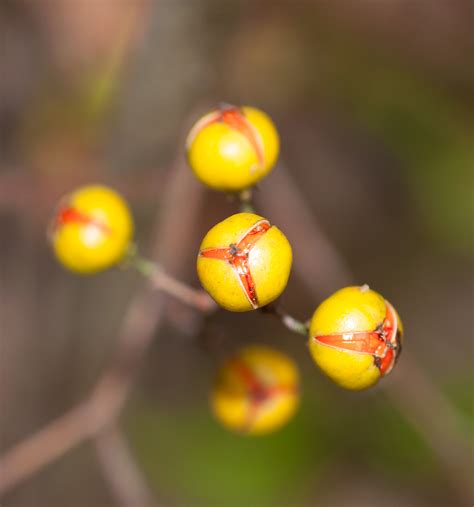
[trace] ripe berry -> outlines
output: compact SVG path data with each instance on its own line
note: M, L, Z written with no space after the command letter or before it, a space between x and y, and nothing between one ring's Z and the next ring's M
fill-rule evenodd
M264 112L252 107L244 107L240 108L230 105L224 105L217 109L212 111L201 118L192 128L187 138L186 145L189 163L196 177L204 184L216 190L231 191L239 191L253 186L271 171L278 157L279 149L279 137L273 122Z
M133 231L133 222L128 206L121 196L107 187L98 185L81 187L61 200L53 218L50 229L50 237L57 259L67 268L80 274L91 274L108 268L119 262L126 254Z
M292 263L292 252L290 244L284 234L263 217L250 213L238 213L215 225L206 235L201 244L197 262L197 270L199 278L204 288L219 305L231 311L241 312L259 308L268 304L279 296L286 287Z
M284 425L294 414L299 402L299 375L295 364L285 355L268 347L258 346L246 346L223 364L219 370L211 396L211 405L216 418L225 426L234 431L247 434L257 435L271 432Z
M347 287L336 292L322 303L315 312L311 320L309 344L311 354L314 360L324 373L341 386L348 389L359 390L372 386L391 371L400 353L403 334L403 327L399 317L392 305L376 292L365 285L361 287Z

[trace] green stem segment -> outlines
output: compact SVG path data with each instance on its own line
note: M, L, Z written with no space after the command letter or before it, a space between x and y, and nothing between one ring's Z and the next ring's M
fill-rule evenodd
M244 213L256 213L256 211L252 202L252 189L250 188L248 189L243 190L238 194L238 198L240 202L240 211Z
M282 322L285 327L291 331L301 335L308 336L309 332L309 328L308 323L303 322L298 320L287 313L273 303L261 308L261 311L275 316Z

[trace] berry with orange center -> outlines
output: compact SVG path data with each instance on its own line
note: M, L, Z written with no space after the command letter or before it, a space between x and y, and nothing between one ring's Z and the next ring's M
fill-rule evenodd
M100 185L83 186L61 200L50 225L50 239L57 258L66 268L81 274L91 274L108 268L116 264L124 257L127 252L133 232L133 222L128 206L121 196L111 189Z
M271 171L278 157L279 149L279 139L277 131L271 119L264 112L252 107L244 107L240 108L230 105L223 105L218 109L212 111L201 118L192 128L186 140L186 149L190 166L198 179L204 184L216 190L231 191L239 191L253 186Z
M226 361L219 369L211 396L211 407L216 417L223 425L232 430L243 434L258 435L269 433L283 426L293 415L298 407L299 399L299 375L295 364L285 355L271 348L252 345L243 348L231 358Z
M218 304L228 310L239 312L247 311L267 305L278 297L286 287L292 263L292 252L290 244L284 234L263 217L250 213L238 213L217 224L206 235L201 244L197 262L197 272L203 287Z
M377 383L380 378L390 373L398 358L401 351L403 328L400 318L392 305L376 292L366 285L359 287L347 287L336 292L322 303L315 312L311 320L309 344L311 355L322 371L339 385L347 389L358 390L367 388Z

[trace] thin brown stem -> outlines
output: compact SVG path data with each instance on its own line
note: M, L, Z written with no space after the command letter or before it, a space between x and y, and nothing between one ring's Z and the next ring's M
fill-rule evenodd
M150 280L153 288L160 290L190 306L194 307L200 311L206 313L211 312L217 308L216 304L204 290L196 289L178 280L166 272L160 265L142 257L136 253L132 253L128 261L137 271Z

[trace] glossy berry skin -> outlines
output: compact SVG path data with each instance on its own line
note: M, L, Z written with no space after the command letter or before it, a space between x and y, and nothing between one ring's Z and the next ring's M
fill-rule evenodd
M197 272L203 287L218 304L229 311L242 312L252 310L268 304L277 298L286 287L292 264L292 252L290 244L282 232L262 217L251 213L240 213L229 217L212 228L203 239L197 259Z
M251 435L260 435L272 432L284 425L294 415L299 403L299 375L295 364L285 355L271 348L252 345L243 348L221 366L218 372L211 395L211 407L217 419L227 428L239 433Z
M121 196L111 189L100 185L83 186L62 199L51 222L50 231L50 238L56 257L63 266L77 273L84 274L92 274L108 268L118 263L126 254L133 232L133 222L128 206Z
M315 362L325 374L342 387L353 390L361 390L376 384L380 378L390 373L401 351L403 328L400 318L393 306L380 295L365 285L344 288L333 294L318 307L311 319L309 345L311 354Z
M196 177L204 184L214 189L224 191L239 191L253 186L270 172L278 158L279 148L279 139L277 131L271 119L264 112L252 107L244 107L240 108L229 105L224 105L217 109L212 111L205 115L192 127L186 142L186 147L189 163Z

